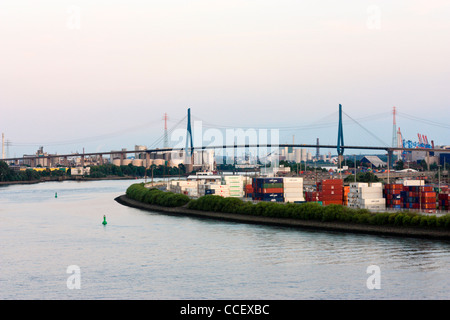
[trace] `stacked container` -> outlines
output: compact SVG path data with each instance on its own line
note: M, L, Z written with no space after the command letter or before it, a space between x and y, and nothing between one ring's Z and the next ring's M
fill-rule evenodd
M343 189L344 193L343 191L343 205L346 206L348 205L348 194L350 190L350 187L348 186L344 186Z
M229 196L232 197L243 197L244 195L244 181L242 176L238 175L233 175L229 176L224 176L224 179L225 183L229 188Z
M362 187L367 187L370 185L367 183L358 183L354 182L356 183L351 183L349 187L349 192L347 196L348 198L348 202L347 206L351 208L359 208L359 188Z
M176 193L184 194L190 196L190 197L194 197L198 196L198 185L197 181L171 181L168 186L169 191Z
M428 211L432 211L436 210L436 193L431 186L410 185L408 186L404 186L401 194L403 203L403 208L410 209L419 209Z
M397 209L401 209L402 207L402 202L401 193L403 190L404 186L401 184L386 184L384 189L383 196L385 197L386 201L386 207L391 208Z
M384 210L386 207L386 200L383 196L383 188L381 183L350 183L350 190L348 196L348 206L353 208L357 208L373 210Z
M318 202L322 203L322 198L320 192L314 191L309 191L305 193L305 198L306 202Z
M450 189L446 187L442 188L438 196L438 200L439 210L449 210L450 194Z
M250 197L253 198L254 188L253 190L253 186L252 184L249 184L245 185L245 195L246 197Z
M305 201L303 193L303 178L296 178L286 177L284 178L283 179L283 192L284 202L303 202Z
M330 179L328 180L323 180L318 183L319 198L323 205L336 204L343 204L343 179Z
M253 178L252 184L254 193L253 194L253 200L269 201L282 202L284 201L283 182L283 178Z
M198 188L198 192L200 196L207 195L218 195L224 197L230 197L230 191L229 186L220 184L214 184L208 183L206 184L199 184Z

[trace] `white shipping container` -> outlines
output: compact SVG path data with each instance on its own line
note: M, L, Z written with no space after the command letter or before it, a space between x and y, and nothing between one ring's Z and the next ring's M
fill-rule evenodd
M383 193L381 189L374 190L370 190L373 188L370 188L363 190L359 193L359 197L362 198L370 199L371 198L381 198L383 197ZM363 189L362 187L361 189Z
M293 192L297 193L299 192L303 192L303 188L294 188L290 187L292 188L283 188L284 193L289 193Z
M382 188L383 186L381 182L373 182L375 183L371 183L370 182L369 187L377 187Z
M424 180L404 180L403 183L404 186L423 186L424 184Z
M376 199L359 199L358 203L365 205L381 204L385 205L386 201L386 199L384 198L378 198Z
M368 187L369 185L368 183L354 182L352 183L350 183L350 188Z
M364 191L371 192L382 192L383 190L383 188L381 187L360 187L358 188L359 192L366 192Z
M303 184L284 184L283 187L285 189L303 189Z
M284 177L283 180L284 183L293 182L303 182L303 178L298 178L288 177Z
M226 179L241 179L241 181L244 177L241 175L224 175L223 178Z
M296 186L303 186L303 179L299 180L290 180L295 178L284 178L283 183L283 185ZM285 179L290 179L288 180Z
M302 197L297 197L299 198L284 198L284 202L293 202L300 201L304 201L306 200Z
M198 185L197 182L189 181L179 181L178 184L179 186L184 187L196 187Z
M383 197L382 194L376 193L365 193L367 194L363 194L358 197L360 199L378 199Z
M229 186L227 185L208 185L208 189L229 189Z
M303 193L301 192L288 192L290 193L285 192L284 195L285 199L287 197L299 198L297 197L303 197Z
M382 205L368 205L366 206L360 206L359 208L363 209L374 210L385 210L386 208L386 206Z

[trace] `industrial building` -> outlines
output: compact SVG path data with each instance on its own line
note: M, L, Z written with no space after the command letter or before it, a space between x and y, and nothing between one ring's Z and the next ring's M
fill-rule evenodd
M369 164L373 166L374 167L381 168L386 166L387 164L387 163L383 161L377 156L365 156L361 159L361 163Z

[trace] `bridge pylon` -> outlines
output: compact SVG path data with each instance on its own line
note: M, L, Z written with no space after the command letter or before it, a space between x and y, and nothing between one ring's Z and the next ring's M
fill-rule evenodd
M187 172L192 172L193 170L194 156L193 151L194 149L193 144L193 140L191 124L191 117L190 108L188 108L187 119L187 128L186 137L185 158L185 165ZM189 146L190 143L190 148Z
M343 105L339 104L339 115L338 132L337 149L339 165L339 168L341 168L341 164L343 160L344 146L343 130L342 117L342 106Z

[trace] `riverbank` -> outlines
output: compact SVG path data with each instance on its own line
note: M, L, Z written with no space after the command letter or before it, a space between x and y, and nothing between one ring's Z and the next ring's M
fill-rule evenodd
M58 177L47 177L37 180L14 181L0 181L0 186L6 185L36 184L46 182L52 182L75 181L92 181L113 180L136 180L136 178L134 177L126 177L112 176L101 178L92 178L75 176L71 177L64 177L60 176Z
M228 213L202 211L189 209L185 206L181 207L166 207L148 204L128 198L126 195L123 195L113 199L123 205L143 210L163 213L173 215L179 215L202 218L213 219L242 223L269 225L296 228L303 228L315 230L320 230L346 232L393 236L408 237L414 237L428 239L450 240L450 230L443 230L434 228L422 227L388 226L366 225L336 221L332 222L327 222L286 218L278 218Z

